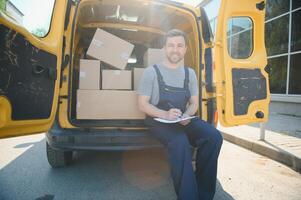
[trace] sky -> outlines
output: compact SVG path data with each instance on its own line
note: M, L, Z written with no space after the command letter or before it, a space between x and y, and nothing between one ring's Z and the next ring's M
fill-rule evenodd
M23 20L23 24L29 31L33 31L37 28L44 27L47 32L50 21L52 10L54 4L54 0L10 0L24 15Z

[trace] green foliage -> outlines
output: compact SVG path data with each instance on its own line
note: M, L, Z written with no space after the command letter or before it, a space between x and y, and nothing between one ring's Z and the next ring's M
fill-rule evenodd
M47 33L47 31L43 28L38 28L34 30L33 29L32 33L37 36L40 37L44 37Z
M4 11L6 6L6 1L8 0L0 0L0 11Z

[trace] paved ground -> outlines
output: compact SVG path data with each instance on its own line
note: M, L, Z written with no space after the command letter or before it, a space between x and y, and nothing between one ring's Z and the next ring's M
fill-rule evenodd
M285 135L297 137L301 139L301 116L296 116L281 114L271 112L273 113L270 113L268 122L265 125L266 130L273 132L279 133ZM253 124L250 124L250 127L251 126L259 128L259 124L257 123Z
M48 165L45 152L45 140L43 134L28 136L0 140L0 199L11 200L56 199L54 200L69 199L79 200L83 199L126 200L146 200L150 199L157 200L174 200L175 196L169 174L169 170L164 152L160 150L116 152L81 152L76 154L74 164L66 168L58 169L53 169ZM223 145L219 162L218 182L215 200L257 200L261 199L286 200L299 200L301 195L301 175L287 167L265 157L261 156L225 141Z
M265 141L259 141L260 133L259 124L244 125L233 127L227 128L220 125L218 127L219 130L224 133L223 135L226 140L250 150L275 160L283 163L291 167L297 171L301 172L301 139L300 135L301 129L301 118L292 116L282 115L271 113L269 117L269 121L265 125Z

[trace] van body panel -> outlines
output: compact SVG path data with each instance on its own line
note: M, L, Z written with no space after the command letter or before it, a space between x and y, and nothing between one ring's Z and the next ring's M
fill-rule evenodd
M61 60L62 46L64 26L64 20L67 1L55 1L50 29L47 35L43 38L38 38L11 19L4 13L0 13L0 43L1 41L0 59L3 65L1 65L0 108L0 138L23 135L34 133L38 133L46 131L50 128L55 116L58 100Z
M82 129L75 128L63 129L60 125L56 119L51 129L46 133L46 138L47 142L51 147L55 149L64 151L77 150L95 150L99 151L108 150L136 150L150 148L161 148L164 146L152 137L146 129L117 129L113 127L105 129L98 129L80 128Z
M219 13L214 51L215 59L215 67L216 93L218 114L220 123L225 126L230 126L258 122L265 122L268 118L268 110L270 98L268 75L265 69L267 62L267 58L264 40L265 1L250 0L246 1L232 0L222 0ZM250 38L250 40L239 41L240 37ZM246 49L250 50L243 54ZM245 46L245 49L240 48Z
M200 55L200 62L201 62L199 78L200 86L200 94L199 98L201 99L200 104L200 109L201 113L200 117L204 120L211 124L215 126L217 124L214 120L213 116L216 111L216 107L215 88L213 78L213 70L212 56L213 40L213 36L210 25L207 15L205 11L201 6L196 8L197 17L199 25L200 43L200 47L201 51Z

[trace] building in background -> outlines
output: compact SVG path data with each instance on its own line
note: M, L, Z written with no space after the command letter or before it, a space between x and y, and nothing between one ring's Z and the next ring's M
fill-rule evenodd
M301 116L301 22L301 0L267 0L266 8L265 33L265 37L268 60L268 66L270 83L271 101L270 112L300 116ZM199 4L206 10L213 33L216 31L218 11L221 0L204 0ZM250 28L247 27L247 20L244 20L244 22L240 21L240 26L232 27L231 31L243 33L245 38L251 37ZM235 38L229 40L229 42L235 42ZM240 53L239 48L235 53Z
M23 18L24 14L10 1L8 0L6 3L6 12L20 24L23 24Z

